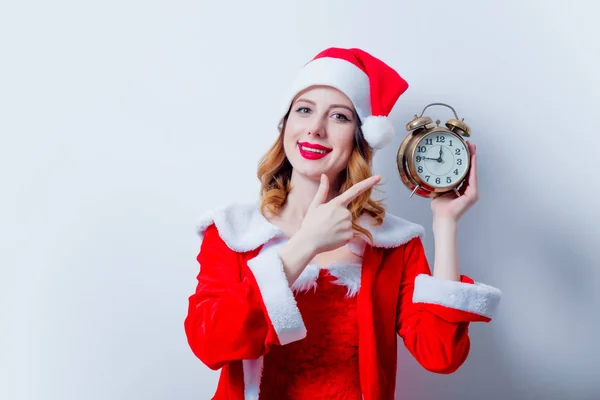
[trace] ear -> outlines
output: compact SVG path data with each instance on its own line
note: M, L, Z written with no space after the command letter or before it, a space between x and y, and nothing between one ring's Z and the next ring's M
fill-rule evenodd
M278 125L278 129L280 133L283 131L289 117L291 110L291 104L290 107L287 112L280 121Z
M361 144L361 140L363 140L364 142L364 138L363 133L361 127L362 123L356 114L356 124L354 136L356 146L358 146Z

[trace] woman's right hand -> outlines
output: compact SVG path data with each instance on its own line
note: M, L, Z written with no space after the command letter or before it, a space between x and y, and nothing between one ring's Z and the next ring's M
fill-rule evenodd
M311 203L301 225L299 232L314 250L315 254L336 249L348 243L354 236L354 231L352 227L352 216L348 208L348 204L364 192L372 187L380 181L381 176L372 176L356 184L330 201L326 202L329 189L329 182L327 176L323 174L321 177L321 182L316 194Z

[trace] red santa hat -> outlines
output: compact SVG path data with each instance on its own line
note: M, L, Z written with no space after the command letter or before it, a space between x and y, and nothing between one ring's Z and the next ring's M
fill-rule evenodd
M333 47L324 50L303 66L295 78L289 93L285 100L283 115L288 111L292 100L299 92L313 85L325 85L333 87L341 91L351 100L360 119L363 136L372 148L381 149L392 141L394 133L394 129L388 116L397 100L408 88L407 82L392 68L379 59L363 50L356 48L347 49Z

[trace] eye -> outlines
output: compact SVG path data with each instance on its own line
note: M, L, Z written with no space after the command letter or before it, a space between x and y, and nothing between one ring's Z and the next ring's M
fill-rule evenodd
M300 108L296 109L296 112L301 113L301 114L304 113L310 112L310 109L306 107L298 107Z
M349 121L349 120L344 114L340 113L335 113L334 116L334 118L342 121ZM340 118L337 117L339 116Z

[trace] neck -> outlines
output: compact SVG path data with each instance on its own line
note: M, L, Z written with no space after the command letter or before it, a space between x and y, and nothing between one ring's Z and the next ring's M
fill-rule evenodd
M287 197L286 202L283 208L281 216L286 220L300 226L316 193L320 184L319 177L315 178L310 178L302 175L293 170L290 182L291 190ZM333 181L329 177L330 181L327 202L337 196L337 191L333 188L337 188L337 182Z

